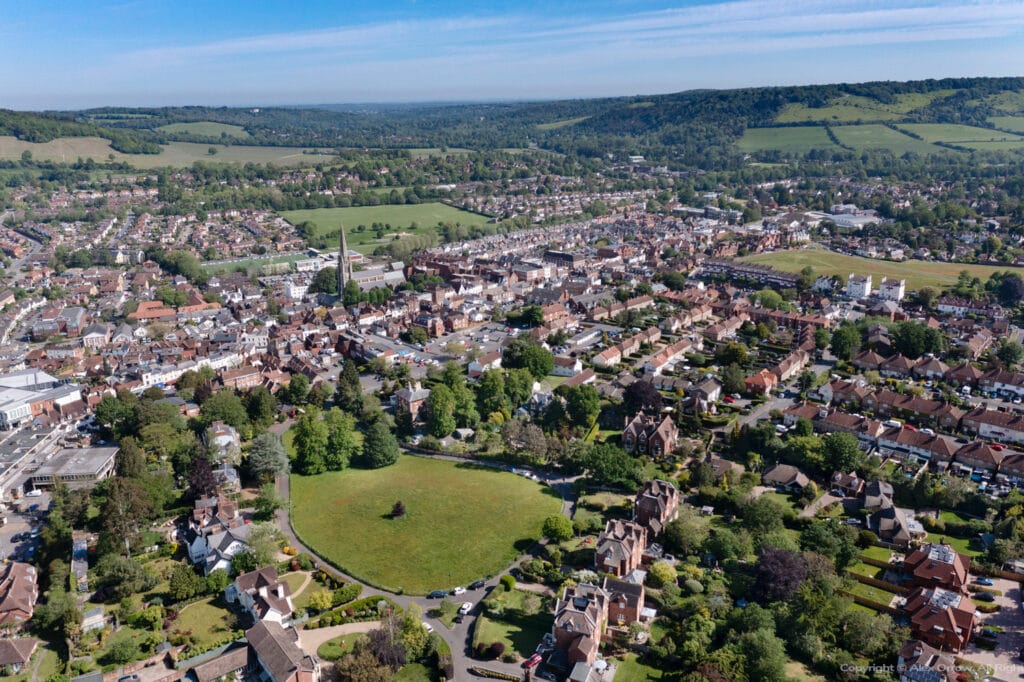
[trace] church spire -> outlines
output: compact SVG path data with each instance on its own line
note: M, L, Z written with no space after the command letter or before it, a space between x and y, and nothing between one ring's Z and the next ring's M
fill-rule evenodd
M344 225L340 223L339 230L339 251L337 265L338 296L342 296L345 286L352 277L351 267L351 263L348 257L348 252L345 234Z

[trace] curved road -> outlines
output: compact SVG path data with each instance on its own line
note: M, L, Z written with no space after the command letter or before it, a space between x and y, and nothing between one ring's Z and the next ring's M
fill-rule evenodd
M276 479L277 494L286 502L286 507L275 514L275 523L290 545L312 557L321 569L342 581L359 583L363 585L362 597L379 595L388 597L404 609L414 602L422 609L424 615L438 603L422 597L395 594L378 589L352 577L337 569L299 540L291 525L287 507L290 502L290 476L283 476ZM439 623L435 630L446 642L451 649L454 668L457 672L457 680L470 675L468 668L477 664L521 677L524 672L520 665L491 661L481 663L471 658L472 627L476 620L476 613L472 613L461 624L456 622L451 630ZM575 504L572 498L574 492L572 483L575 477L560 478L544 477L545 481L563 497L563 513L571 517ZM484 587L477 590L467 590L462 599L478 604L475 612L479 611L479 602L497 585L501 575L508 573L508 568L486 582ZM415 456L426 456L465 463L466 459L441 455L422 455L411 453ZM279 436L291 424L279 424L277 431ZM542 541L529 550L527 554L533 554L537 548L544 546ZM504 467L478 462L487 466Z

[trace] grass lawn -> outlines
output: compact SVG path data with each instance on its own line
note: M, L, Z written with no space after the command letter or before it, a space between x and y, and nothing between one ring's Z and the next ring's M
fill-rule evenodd
M882 561L888 562L892 554L891 550L883 547L875 546L871 546L866 548L861 552L861 556Z
M793 497L789 494L774 492L763 493L762 497L764 497L772 499L779 503L783 509L790 510L798 512L800 508L798 504L793 501Z
M500 620L484 615L478 616L474 626L474 643L481 642L489 644L498 640L504 644L506 652L514 651L523 659L530 657L545 634L551 631L553 617L549 614L539 614L531 616L507 615Z
M156 129L167 133L181 133L211 137L218 137L224 134L237 139L247 139L252 136L241 126L207 121L177 123L161 126Z
M310 477L291 476L291 520L302 541L346 571L377 586L417 594L449 588L498 572L538 538L544 517L560 512L561 500L553 491L528 479L510 473L412 456L402 456L397 464L378 470L349 470ZM396 500L404 502L408 515L398 520L387 517Z
M354 634L342 635L321 644L317 650L317 655L322 659L330 661L337 661L352 650L356 643L366 638L366 634L362 633L356 633Z
M309 574L302 572L285 573L281 578L291 587L291 593L294 599L299 589L303 584ZM303 591L304 593L306 590L313 591L313 585L319 585L311 580L309 584Z
M925 541L933 542L937 542L942 539L956 551L973 558L981 555L985 552L973 548L972 539L953 536L947 533L930 533Z
M1007 269L993 266L957 263L946 263L911 260L902 263L844 255L817 248L806 249L784 250L744 257L739 260L773 266L784 271L797 272L810 265L816 273L837 275L845 279L852 272L859 274L870 274L880 281L881 276L906 279L908 288L915 290L925 286L943 287L955 283L960 272L965 270L985 281L993 272Z
M396 674L394 678L394 682L433 682L438 679L438 670L430 668L422 664L414 663L403 666Z
M211 597L191 604L182 609L177 620L171 624L171 630L191 631L196 647L201 648L207 648L230 638L236 625L235 616L225 608L214 603L216 598L218 603L220 598Z
M883 605L889 604L892 599L896 594L876 587L857 582L852 585L849 592L869 599Z
M828 136L824 127L816 126L803 126L799 127L767 128L748 128L737 142L739 149L745 152L753 152L765 150L779 150L785 152L804 153L817 149L838 149Z
M847 567L847 571L872 578L881 579L885 569L882 569L875 566L859 562Z
M645 664L640 662L635 654L629 654L622 660L617 662L617 670L615 676L615 680L620 680L634 682L640 682L648 680L660 680L675 679L675 674L671 671L664 671Z

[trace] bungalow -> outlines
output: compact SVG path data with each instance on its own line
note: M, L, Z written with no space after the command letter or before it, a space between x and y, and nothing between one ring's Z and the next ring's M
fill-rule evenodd
M0 674L9 679L17 675L29 662L41 641L37 639L29 637L21 638L0 639Z
M800 493L809 485L810 479L801 471L797 467L786 464L775 464L765 471L762 477L763 483L766 485L773 486L782 491Z

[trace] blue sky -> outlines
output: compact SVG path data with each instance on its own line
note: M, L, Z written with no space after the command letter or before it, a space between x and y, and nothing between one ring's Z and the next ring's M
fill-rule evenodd
M0 107L23 109L65 109L104 105L149 106L178 104L245 105L345 102L388 102L559 98L662 93L690 89L956 76L1024 75L1024 2L1018 0L753 0L677 2L646 0L451 1L409 0L248 0L0 0Z

